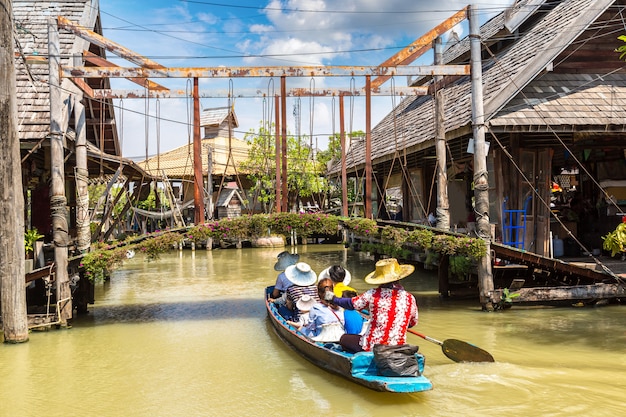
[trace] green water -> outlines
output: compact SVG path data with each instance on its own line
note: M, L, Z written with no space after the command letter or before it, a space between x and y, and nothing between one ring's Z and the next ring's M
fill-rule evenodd
M421 321L415 329L437 339L456 338L476 344L494 355L496 364L457 364L445 357L439 346L409 334L410 343L418 344L427 359L425 375L433 381L434 390L416 394L376 393L319 369L299 357L276 337L264 313L263 288L275 281L273 266L278 249L230 249L174 252L151 264L138 256L113 275L111 281L96 287L96 302L87 314L76 318L71 329L32 332L28 344L0 346L0 416L422 416L475 416L479 415L556 416L614 416L623 415L626 361L626 308L616 305L598 308L519 308L493 313L481 312L477 301L439 301L435 272L418 270L402 283L417 296ZM334 263L343 263L353 274L352 286L362 291L370 287L361 278L374 269L373 260L337 245L298 246L298 254L318 272Z

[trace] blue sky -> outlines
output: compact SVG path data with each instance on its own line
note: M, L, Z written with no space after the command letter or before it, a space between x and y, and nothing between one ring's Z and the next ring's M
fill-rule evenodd
M104 36L167 67L358 65L377 66L469 3L461 1L443 0L436 2L396 0L349 0L340 2L327 0L246 0L188 1L178 0L160 1L100 0L100 8ZM125 110L116 112L124 156L139 159L187 144L192 131L189 127L191 102L185 99L164 99L158 100L127 99L115 102ZM296 98L287 101L288 131L296 134L298 124L302 135L313 135L319 148L325 149L328 135L339 131L338 101L330 98L314 98L302 97L299 101L300 113L299 124L293 114ZM235 78L229 79L200 79L200 93L257 89L269 93L280 90L279 81L266 78ZM268 118L268 104L261 98L239 98L233 101L240 125L234 135L239 138ZM303 78L288 78L286 88L363 87L364 77ZM346 130L365 130L364 97L346 101ZM372 127L400 101L399 97L375 97L372 101ZM510 5L512 0L484 0L477 3L482 22ZM153 79L159 84L183 90L190 88L190 81L183 79ZM228 98L213 99L205 98L201 100L201 109L229 105ZM115 80L112 88L136 90L138 86L122 80ZM134 65L109 53L108 58L116 64L127 68ZM406 77L396 77L392 83L398 87L406 86ZM432 53L428 53L418 62L423 65L432 64ZM462 26L455 29L462 38L467 30ZM390 89L392 82L388 81L382 86Z

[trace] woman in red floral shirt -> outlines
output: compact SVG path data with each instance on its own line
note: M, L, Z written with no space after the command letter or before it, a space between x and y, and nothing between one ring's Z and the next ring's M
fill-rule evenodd
M398 281L410 275L414 270L414 265L399 265L396 259L391 258L381 260L376 263L376 270L365 277L367 283L379 286L353 298L337 298L328 293L326 299L341 307L348 309L367 310L370 316L370 324L363 336L346 334L342 336L340 343L348 352L371 351L376 344L391 345L401 345L406 343L406 333L408 328L416 325L418 321L418 308L414 296L405 290Z

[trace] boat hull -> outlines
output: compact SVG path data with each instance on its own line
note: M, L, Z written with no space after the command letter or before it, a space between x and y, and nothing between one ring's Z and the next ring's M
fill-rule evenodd
M378 375L372 352L361 352L354 354L338 350L336 345L312 341L287 324L283 317L279 314L273 303L268 302L268 295L274 287L268 287L266 290L265 301L269 319L276 333L286 344L312 363L329 372L337 374L363 386L377 391L406 393L426 391L432 389L432 382L422 375L415 377L386 377ZM418 353L418 361L420 365L420 371L423 371L424 359L422 355Z

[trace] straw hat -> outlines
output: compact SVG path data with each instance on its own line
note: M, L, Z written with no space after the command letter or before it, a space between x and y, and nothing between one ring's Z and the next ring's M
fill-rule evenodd
M307 286L312 285L316 282L317 278L317 274L311 269L310 265L304 262L299 262L294 265L288 266L285 270L285 275L294 285L301 286Z
M322 279L331 278L330 275L330 268L332 268L332 266L323 270L318 276L318 282L322 280ZM343 284L348 285L351 281L351 276L350 272L346 269L344 269L345 273L345 276L343 280Z
M316 300L308 294L304 294L296 303L296 307L301 311L310 311L312 307L316 304Z
M284 251L277 255L278 260L274 266L275 271L284 271L288 266L293 265L298 262L299 258L299 254L292 254L288 251Z
M390 258L386 259L383 259L376 262L376 270L365 277L367 283L376 285L394 282L404 278L414 272L414 266L409 264L405 265L399 265L396 258Z

